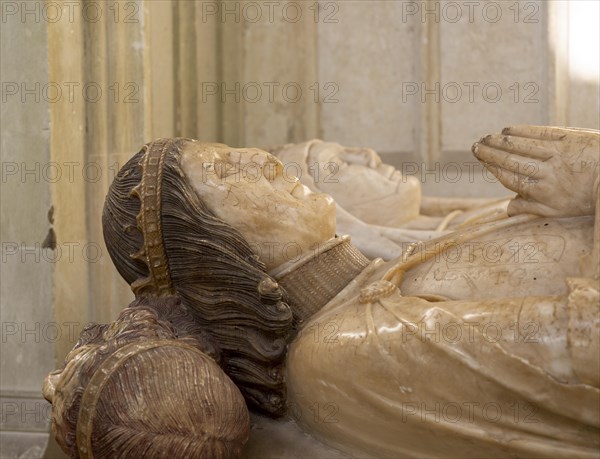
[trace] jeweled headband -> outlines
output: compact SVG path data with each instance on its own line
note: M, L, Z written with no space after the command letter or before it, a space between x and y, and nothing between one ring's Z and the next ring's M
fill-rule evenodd
M131 286L133 291L136 296L149 293L159 296L171 295L175 293L171 280L168 262L163 241L161 218L161 199L163 168L166 156L170 150L175 147L175 140L165 138L151 142L144 147L145 153L142 163L142 178L140 183L132 190L131 194L138 197L141 203L140 211L136 218L138 228L143 234L143 247L132 257L143 262L147 265L149 272L147 277L136 280Z

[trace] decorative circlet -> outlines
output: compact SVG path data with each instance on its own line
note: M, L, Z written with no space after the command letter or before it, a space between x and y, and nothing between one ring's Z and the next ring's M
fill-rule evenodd
M138 229L142 232L144 245L132 258L145 262L149 271L149 276L137 280L130 285L135 295L148 294L159 296L169 295L174 293L169 271L168 261L164 247L161 220L161 198L163 169L165 158L169 150L174 147L174 139L159 139L146 145L144 158L142 164L142 181L132 190L131 194L138 197L142 203L137 218Z

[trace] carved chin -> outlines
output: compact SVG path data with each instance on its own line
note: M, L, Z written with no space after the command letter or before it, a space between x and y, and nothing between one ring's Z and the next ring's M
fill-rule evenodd
M335 203L329 195L321 194L316 194L309 196L310 204L297 209L296 215L287 221L282 221L282 224L289 226L289 230L292 235L296 231L299 235L304 234L305 240L308 244L313 243L325 242L334 236L336 223L335 216Z

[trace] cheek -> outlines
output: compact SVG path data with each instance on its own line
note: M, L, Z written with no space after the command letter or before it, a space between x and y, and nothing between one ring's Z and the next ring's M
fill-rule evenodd
M335 233L336 211L336 205L332 198L328 195L323 194L311 195L310 215L307 215L306 222L308 226L317 230L321 237L326 233L329 237L333 237Z
M344 207L357 203L376 200L374 199L394 193L396 189L396 185L377 171L363 166L351 165L347 167L339 170L334 178L331 182L323 181L317 185L325 192L333 195L338 203Z
M327 195L327 196L318 200L317 207L319 213L322 219L327 221L331 221L335 222L336 214L336 206L335 202L331 197Z
M295 232L304 233L309 239L311 233L320 230L315 233L315 237L322 238L323 229L331 227L335 231L335 203L328 195L322 194L313 194L309 195L303 199L298 199L284 194L264 202L264 208L266 219L273 232L278 231L284 233Z
M297 225L303 218L299 209L295 206L293 201L284 200L279 196L271 194L267 195L262 195L256 190L249 194L247 190L233 190L223 202L219 217L242 233L246 240L251 241L276 239L276 235L288 232L291 225Z

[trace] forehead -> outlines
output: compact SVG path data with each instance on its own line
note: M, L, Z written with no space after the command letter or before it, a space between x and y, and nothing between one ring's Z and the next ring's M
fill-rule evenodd
M186 162L191 163L219 163L238 164L242 165L250 163L256 163L259 165L263 165L267 163L274 163L281 164L279 160L274 156L267 152L257 148L235 148L219 143L187 142L183 149L183 157Z

